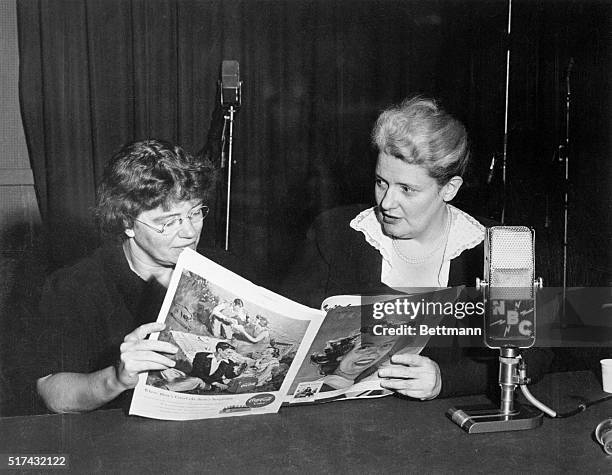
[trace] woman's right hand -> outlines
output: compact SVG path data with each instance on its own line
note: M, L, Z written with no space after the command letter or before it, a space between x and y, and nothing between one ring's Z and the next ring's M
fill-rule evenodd
M427 400L432 399L438 396L442 387L441 373L438 364L434 361L424 356L416 354L396 354L391 357L392 364L379 369L378 374L381 379L380 383L381 387L393 390L403 395L423 400Z
M175 361L162 354L176 354L178 350L176 346L168 342L146 339L147 336L152 333L161 331L166 328L164 323L153 322L142 325L124 337L124 341L120 346L120 356L116 371L117 380L127 389L135 387L138 381L138 375L143 372L154 370L164 370L175 366Z

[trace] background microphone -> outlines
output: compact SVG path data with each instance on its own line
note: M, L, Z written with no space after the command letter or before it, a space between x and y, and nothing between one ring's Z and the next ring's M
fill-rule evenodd
M496 226L487 229L485 239L484 271L485 289L485 315L484 319L485 343L491 348L513 347L518 348L528 348L535 343L535 271L534 230L523 226Z
M235 109L239 108L241 104L241 88L242 82L240 81L239 70L239 65L238 61L232 60L224 60L221 67L220 88L220 92L221 106L225 108L233 107Z

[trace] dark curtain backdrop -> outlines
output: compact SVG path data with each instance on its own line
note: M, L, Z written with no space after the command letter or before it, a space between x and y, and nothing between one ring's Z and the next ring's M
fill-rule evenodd
M311 219L321 210L345 203L370 201L373 154L369 144L370 129L377 114L384 107L414 93L433 95L467 124L473 143L473 170L458 202L469 211L498 218L501 205L499 169L490 187L483 184L492 154L502 154L507 2L330 0L261 1L143 0L18 0L21 106L41 212L47 226L52 260L63 265L94 247L91 218L95 187L106 159L124 142L153 137L175 141L196 154L206 145L217 98L216 84L222 59L239 60L244 104L237 116L234 134L234 169L230 249L260 270L261 279L274 283L291 259ZM515 2L510 111L508 219L543 229L543 259L550 262L559 256L561 218L559 167L552 158L563 132L564 69L570 57L575 57L576 99L573 152L590 195L582 200L596 215L598 224L588 229L610 233L607 223L611 205L609 194L609 5L605 2L525 2ZM223 203L216 203L217 215L208 222L203 239L210 246L221 246ZM557 261L542 272L549 282L560 275ZM598 251L592 263L603 276L609 270ZM585 234L578 230L574 248L590 255L580 240Z

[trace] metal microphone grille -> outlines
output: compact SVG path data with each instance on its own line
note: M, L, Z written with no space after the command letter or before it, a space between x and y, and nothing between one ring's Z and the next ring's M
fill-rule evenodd
M487 252L488 262L487 269L489 273L488 280L492 293L503 293L503 298L508 299L512 298L521 299L533 297L534 267L534 237L533 232L530 228L521 226L496 226L488 229Z
M224 88L238 88L239 82L239 65L238 61L230 60L223 60L222 65L221 79Z

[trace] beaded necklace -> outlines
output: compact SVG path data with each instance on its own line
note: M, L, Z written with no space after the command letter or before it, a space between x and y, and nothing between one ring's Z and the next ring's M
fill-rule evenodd
M397 243L398 239L392 237L392 244L395 252L401 260L408 264L421 264L425 262L440 250L441 247L446 243L448 234L451 226L451 214L447 207L447 217L444 231L436 241L431 251L426 254L418 256L408 256L401 252Z

